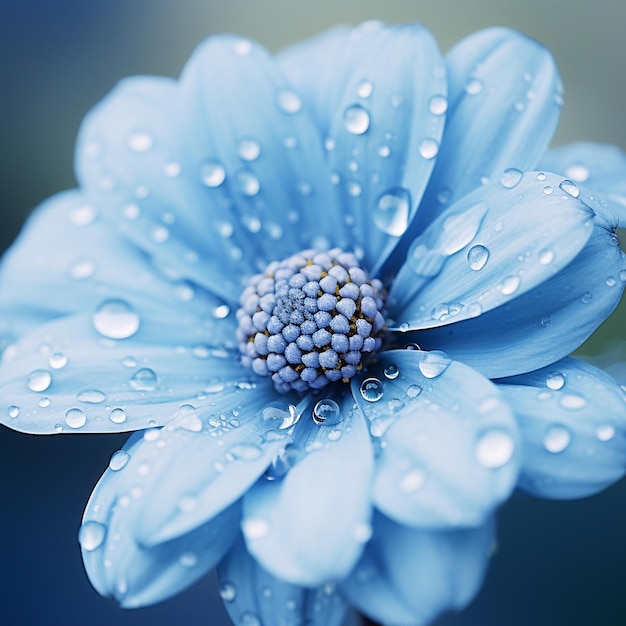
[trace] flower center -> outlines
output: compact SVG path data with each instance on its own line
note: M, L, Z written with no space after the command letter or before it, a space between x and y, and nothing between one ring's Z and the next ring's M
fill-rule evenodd
M243 363L251 367L258 375L271 376L278 391L321 389L334 381L348 382L361 367L364 356L373 353L380 348L385 324L384 317L383 285L380 280L369 278L353 254L336 249L325 252L306 250L279 262L270 263L264 273L253 276L240 297L240 308L237 313L238 324L237 335Z

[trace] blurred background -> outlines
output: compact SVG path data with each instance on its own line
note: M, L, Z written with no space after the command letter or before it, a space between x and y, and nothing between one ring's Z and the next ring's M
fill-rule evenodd
M338 23L355 23L375 17L390 22L422 21L432 30L444 51L462 37L479 28L494 25L511 25L549 46L555 56L565 84L565 105L554 145L578 139L611 142L626 148L624 109L626 98L626 3L609 0L526 0L514 3L500 0L386 0L316 0L108 0L104 3L73 0L0 0L0 192L0 252L10 244L30 210L47 196L73 185L73 144L82 116L124 76L143 73L176 76L195 46L209 34L228 31L251 37L274 50ZM85 501L113 451L120 447L125 436L32 437L1 429L0 434L0 622L9 625L75 624L106 625L173 624L220 626L227 623L213 578L205 579L171 601L147 609L123 611L93 592L83 571L76 535ZM624 481L597 497L575 502L545 502L518 495L500 512L499 550L494 559L484 589L467 611L442 618L436 626L617 626L626 624L626 569L626 485ZM585 351L599 352L615 337L626 338L626 309L617 312Z

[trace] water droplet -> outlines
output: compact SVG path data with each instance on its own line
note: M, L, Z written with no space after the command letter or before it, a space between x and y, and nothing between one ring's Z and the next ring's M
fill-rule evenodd
M239 626L263 626L260 620L254 613L246 612L241 615L239 622Z
M562 389L565 383L565 378L562 373L558 372L551 372L547 377L546 381L546 385L549 389L556 390Z
M126 421L127 417L125 411L121 408L115 408L109 413L109 418L112 422L116 424L120 424Z
M390 146L386 145L381 145L378 149L378 153L382 158L386 158L390 156L391 152Z
M157 375L151 368L141 368L131 377L130 385L134 390L141 391L152 391L156 388L157 382Z
M98 214L96 209L90 205L83 205L74 208L70 215L70 219L73 224L77 226L87 226L94 222Z
M370 123L370 114L365 108L358 104L355 104L345 109L343 118L346 129L351 133L357 135L362 135L369 129Z
M483 84L480 80L476 79L472 79L466 84L465 89L466 93L470 95L477 95L481 92L483 88Z
M521 180L523 176L523 172L518 169L514 168L509 168L504 171L500 180L502 186L508 189L513 188L518 185Z
M374 87L373 83L369 80L366 79L361 81L357 87L357 94L362 98L368 98L373 92Z
M76 408L72 408L67 410L65 414L65 422L70 428L77 429L81 428L85 425L86 421L86 416L84 412L80 409Z
M589 177L590 173L587 167L583 165L579 164L575 164L568 167L565 171L565 175L570 179L577 182L581 183L586 181Z
M50 407L51 402L50 398L46 397L44 397L39 400L38 405L42 408L47 408L49 405Z
M597 427L595 431L596 437L601 441L605 442L610 440L614 437L615 433L615 427L610 424L605 424Z
M448 108L448 101L446 97L441 95L432 96L429 102L429 111L434 115L440 116L446 113Z
M201 165L201 180L204 185L210 188L219 187L224 181L226 177L226 172L222 164L216 161L208 161Z
M544 249L539 252L539 262L543 265L547 265L551 263L554 259L554 252L549 249Z
M244 518L242 521L242 530L247 539L259 539L268 535L270 531L270 526L268 522L259 518Z
M360 384L360 392L363 399L369 402L377 402L384 396L384 388L382 382L376 378L367 378Z
M347 187L349 195L353 197L357 197L361 195L362 191L362 187L361 186L358 182L352 181L348 183Z
M113 299L104 302L98 308L94 314L92 319L94 327L102 336L112 339L124 339L133 336L138 330L140 326L140 317L126 301L119 299Z
M251 197L257 195L260 189L260 182L256 175L249 171L245 170L239 170L236 175L236 181L238 189L243 195Z
M102 403L106 399L106 395L102 392L98 390L85 390L77 394L77 399L82 402L86 403L95 404Z
M586 406L587 402L585 398L579 395L575 394L565 394L560 399L560 405L564 408L571 410L577 410L581 409Z
M259 156L261 151L260 146L255 140L251 139L244 139L239 142L237 149L238 154L241 159L247 161L252 161L256 160Z
M418 146L418 150L420 155L425 159L432 159L437 155L439 150L439 146L438 142L434 139L430 138L426 138L421 141Z
M575 198L578 198L580 194L580 191L576 184L572 180L565 179L559 185L560 189L569 195Z
M165 175L171 178L174 178L180 175L181 171L181 165L175 162L170 162L165 165L163 170Z
M399 370L397 366L393 363L388 365L384 368L384 374L387 379L392 380L396 379L397 378L399 374Z
M447 370L451 362L451 359L442 353L436 351L424 353L423 357L418 364L420 371L424 377L431 379L438 377Z
M616 285L617 281L614 276L610 276L606 279L605 283L608 287L612 287Z
M570 442L571 438L569 430L563 426L556 425L549 428L544 438L544 446L547 451L553 453L559 453L566 449Z
M374 222L380 230L392 236L399 237L406 231L409 223L409 216L411 200L410 193L407 189L400 187L396 187L388 190L379 196L373 216Z
M237 594L235 586L231 583L224 583L220 588L219 594L223 601L227 602L231 602L235 599Z
M20 412L20 411L19 407L18 407L14 405L8 407L8 414L10 418L15 419L19 416Z
M297 407L292 404L288 404L278 401L273 401L264 407L261 412L263 419L268 420L275 420L279 423L277 427L279 429L288 429L299 421L301 414L297 412Z
M315 405L312 412L312 417L314 422L319 425L335 425L341 421L341 410L338 404L334 400L326 398L318 401Z
M148 151L152 148L153 144L153 139L151 135L147 133L143 132L137 132L139 133L134 133L129 136L127 141L127 145L129 149L135 152L144 152Z
M486 432L478 438L475 449L475 455L478 462L484 467L490 469L496 469L501 467L508 463L514 452L515 446L514 441L510 434L501 430L494 429Z
M520 285L520 278L517 276L507 276L503 281L500 286L500 290L502 294L507 295L511 295L516 292Z
M543 189L543 193L546 195L550 195L553 193L554 189L550 185L546 185Z
M412 493L418 490L424 483L426 479L426 473L421 469L413 469L404 474L400 483L400 488L403 493Z
M89 278L94 274L96 269L95 265L92 261L88 260L82 260L75 263L70 270L70 275L73 279L78 280L85 280Z
M467 259L471 269L477 271L481 270L487 262L489 257L489 250L484 246L480 245L476 245L469 249L467 255Z
M163 243L168 240L170 235L169 231L166 227L162 226L156 226L152 231L152 239L157 243Z
M52 376L50 372L46 370L34 370L28 377L27 383L28 387L31 391L38 392L42 392L46 390L50 385L52 381Z
M547 178L546 177L545 173L541 172L540 171L537 175L537 180L539 181L543 181Z
M422 388L418 385L417 384L413 384L408 387L406 391L406 395L409 400L413 400L418 397L421 393L422 392Z
M242 443L233 445L228 451L228 454L234 458L232 459L249 462L259 459L263 454L262 450L258 446L253 444Z
M51 356L49 360L49 364L51 368L56 369L61 369L67 365L68 361L67 357L63 354L59 352L54 352Z
M109 469L113 471L119 471L125 467L130 459L130 456L128 452L124 450L117 450L111 457L109 464Z
M107 527L102 523L95 521L85 521L80 527L78 535L78 540L83 550L90 552L96 550L104 543L107 532Z
M588 304L592 299L592 295L590 292L586 292L582 294L581 298L581 302L584 304Z
M294 92L287 90L279 91L278 98L278 107L284 112L288 114L296 114L302 109L302 103L300 97Z

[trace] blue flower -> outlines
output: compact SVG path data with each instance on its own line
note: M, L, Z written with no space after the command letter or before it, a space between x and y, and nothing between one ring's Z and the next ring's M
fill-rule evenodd
M444 59L425 28L367 23L355 29L338 28L272 57L249 40L229 36L210 38L194 54L178 80L143 77L125 80L87 116L78 139L76 165L79 188L55 196L38 209L3 262L0 275L1 401L2 422L18 431L44 433L137 431L112 457L87 506L79 537L88 574L97 591L131 607L157 602L181 590L217 566L223 600L236 624L340 624L348 603L385 624L426 624L446 609L465 607L480 587L494 543L494 513L516 486L540 497L571 498L593 494L622 477L626 460L626 406L621 388L600 369L568 357L613 310L623 292L626 266L614 229L626 220L626 156L612 147L579 143L546 153L560 111L561 87L552 56L537 43L507 29L487 29L462 40Z

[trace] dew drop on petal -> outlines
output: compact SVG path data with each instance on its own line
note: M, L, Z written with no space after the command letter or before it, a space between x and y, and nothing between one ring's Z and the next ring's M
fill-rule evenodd
M202 183L207 187L212 188L219 187L224 181L226 177L226 171L222 164L216 161L208 161L201 165L200 175Z
M507 295L511 295L516 292L520 285L520 278L517 276L507 276L503 281L500 286L500 290L502 294Z
M488 248L482 245L476 245L469 249L467 255L467 259L471 269L477 271L481 270L486 264L488 260L490 254Z
M284 112L288 114L296 114L302 109L302 103L300 97L294 92L287 90L283 90L278 93L277 100L279 108Z
M153 139L151 135L147 133L143 132L137 132L139 133L134 133L129 136L127 141L127 145L129 149L135 152L144 152L148 151L152 148L153 144Z
M8 407L8 414L10 418L15 419L19 416L20 412L20 408L14 405L12 405Z
M341 421L341 411L338 403L331 399L326 398L318 401L315 405L312 411L312 417L314 422L319 425L335 425Z
M268 535L270 531L270 526L268 522L260 518L244 518L241 523L243 534L249 539L259 539Z
M439 146L438 142L434 139L430 138L426 138L421 141L418 146L418 151L421 156L425 159L432 159L437 155L439 150Z
M299 414L295 405L277 401L271 402L262 409L261 414L264 420L276 420L278 424L277 428L282 430L289 428L299 421L301 414Z
M373 83L369 80L366 79L361 81L357 87L357 94L362 98L368 98L373 92L374 87Z
M92 404L97 404L102 403L106 399L106 395L101 391L93 389L81 391L77 396L77 399L82 402Z
M246 196L252 197L258 194L260 187L260 182L256 175L249 171L245 170L240 170L236 175L236 181L237 187L240 193Z
M109 413L109 418L112 422L116 424L120 424L125 422L127 418L125 411L121 408L115 408Z
M465 89L466 93L470 95L477 95L481 92L483 88L483 84L480 80L476 79L472 79L466 84Z
M100 305L94 314L92 319L94 327L102 336L112 339L123 339L131 337L139 330L140 324L140 320L139 316L133 309L130 304L123 300L119 299L112 299L104 302Z
M67 365L68 361L67 357L62 353L56 352L51 355L49 360L49 364L51 368L56 369L61 369Z
M500 180L502 186L508 189L513 188L518 185L521 180L523 176L523 172L518 169L514 168L509 168L504 171Z
M558 453L564 451L569 445L571 438L569 430L563 426L556 425L549 428L544 438L544 446L547 451L553 453Z
M475 448L475 455L478 462L484 467L490 469L496 469L501 467L508 463L512 456L515 448L514 440L509 433L497 429L493 429L484 433L478 438Z
M77 429L81 428L85 425L86 421L86 416L84 412L80 409L76 408L70 408L65 414L65 422L70 428Z
M405 493L412 493L418 490L424 483L426 479L426 475L424 471L416 468L409 471L410 472L405 473L400 482L400 490Z
M46 390L50 385L52 381L52 375L48 370L33 370L28 377L27 383L28 387L31 391L38 392L42 392Z
M125 467L130 459L130 456L128 452L124 450L117 450L112 456L109 462L109 469L113 471L119 471Z
M575 198L578 198L580 194L580 191L576 184L572 181L567 179L561 182L559 186L562 191Z
M363 380L360 386L360 393L364 400L371 402L377 402L384 396L384 388L382 382L376 378L368 378Z
M550 195L552 194L554 190L552 186L548 185L546 185L543 189L543 193L546 195Z
M559 402L562 407L569 410L578 410L583 408L586 406L587 402L584 397L576 394L566 394L561 397Z
M406 391L406 395L409 400L413 400L418 397L421 393L422 392L422 388L418 385L417 384L413 384L408 387Z
M388 365L384 368L384 374L387 379L392 380L396 379L397 378L399 374L399 370L397 366L393 363Z
M549 265L554 259L554 252L549 249L544 249L539 252L539 261L541 265Z
M546 381L546 385L549 389L556 390L562 389L565 383L565 378L562 373L558 372L551 372L547 377Z
M242 160L248 161L252 161L256 160L259 156L261 151L260 146L255 140L251 139L244 139L239 142L237 148L237 152L239 156Z
M411 200L410 193L407 189L400 187L387 190L378 197L373 217L374 222L379 229L385 233L399 238L407 229L409 222L409 215Z
M130 385L134 390L141 391L152 391L156 388L157 380L157 375L151 368L141 368L131 377Z
M432 96L429 102L429 110L432 114L437 116L442 115L447 112L448 106L448 101L446 97L441 95Z
M595 430L596 437L601 441L605 442L610 440L614 437L615 433L615 427L610 424L605 424L597 427Z
M235 586L231 583L226 582L220 587L219 594L223 601L227 602L231 602L235 599L237 594Z
M424 377L431 379L435 378L444 373L451 363L451 359L440 353L434 352L426 352L418 364L420 371Z
M78 535L78 540L83 550L90 552L99 548L104 542L107 532L107 527L102 523L95 521L86 521L80 527Z
M346 129L351 133L357 135L362 135L369 129L370 123L370 114L363 106L356 104L346 108L343 118Z

